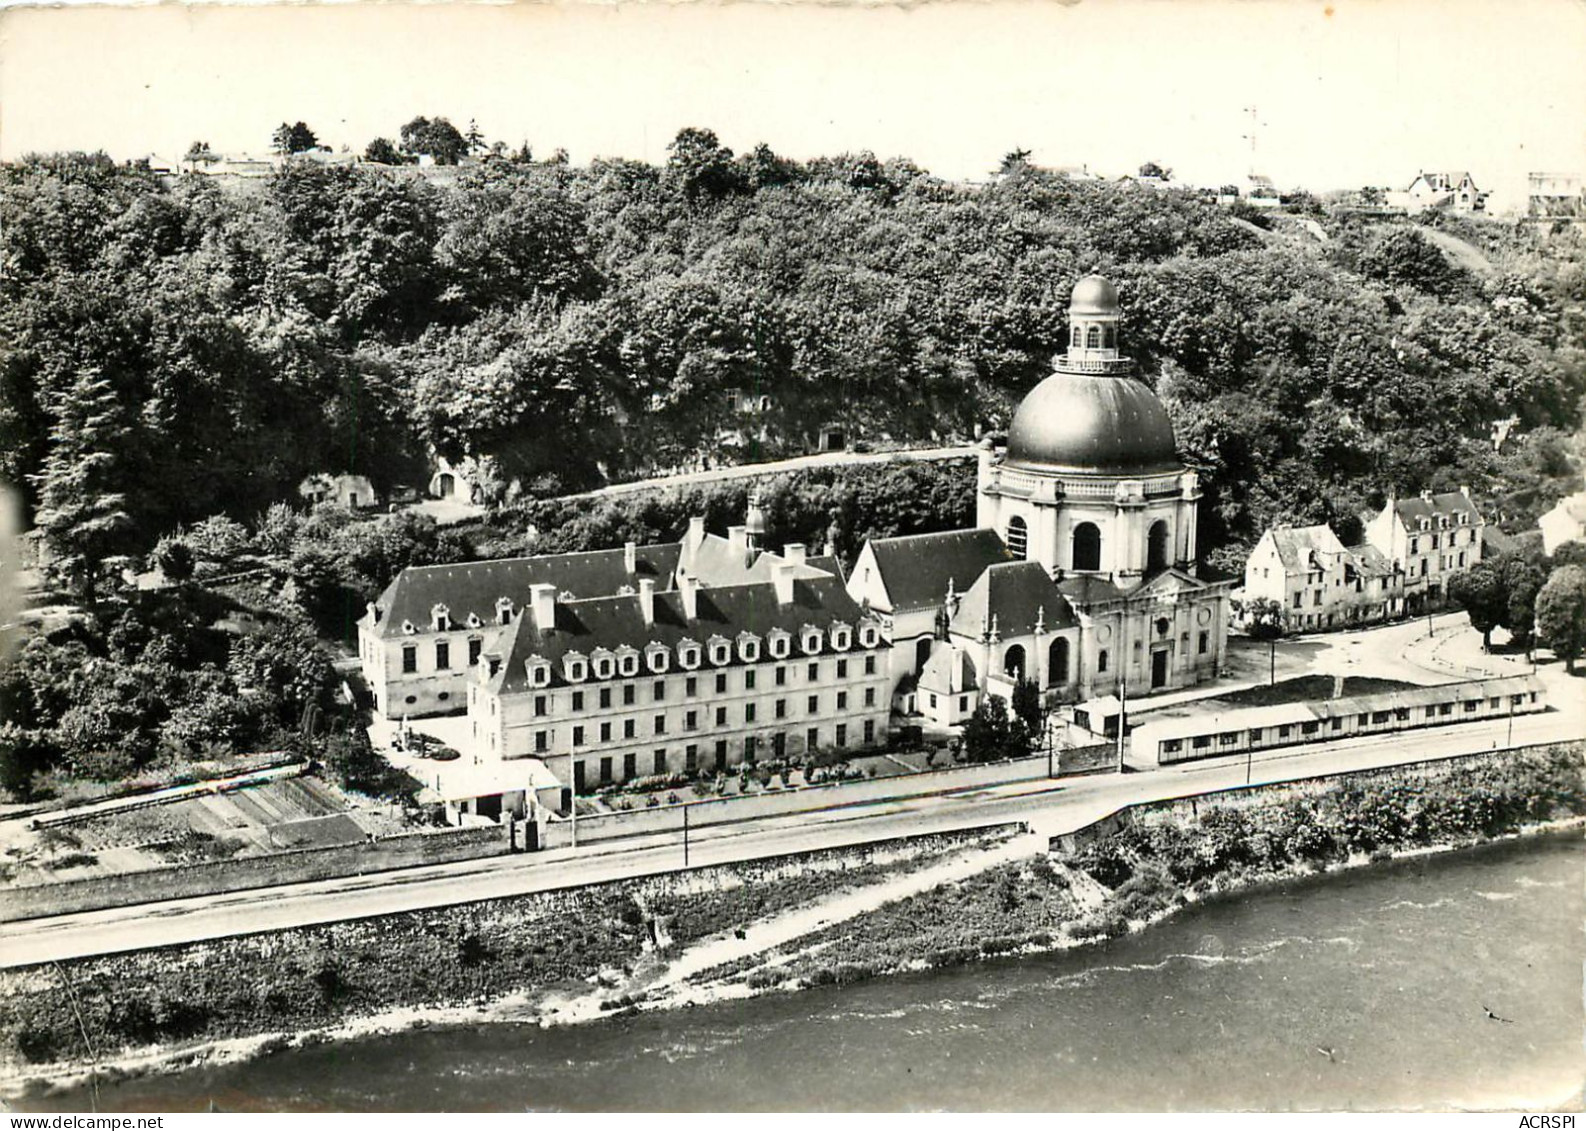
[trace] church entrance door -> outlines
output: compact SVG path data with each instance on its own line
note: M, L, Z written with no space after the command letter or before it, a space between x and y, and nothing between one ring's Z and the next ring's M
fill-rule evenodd
M1151 661L1151 686L1153 690L1164 688L1168 684L1169 651L1164 648L1152 652Z

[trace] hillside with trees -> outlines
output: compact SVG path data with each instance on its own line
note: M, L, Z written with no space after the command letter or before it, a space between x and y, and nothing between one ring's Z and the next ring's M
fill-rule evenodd
M311 471L360 471L381 485L423 481L429 453L486 456L539 497L676 466L802 451L824 423L857 437L923 442L999 429L1060 346L1068 288L1085 271L1113 276L1126 299L1125 345L1170 406L1185 458L1208 484L1202 544L1234 561L1271 520L1345 522L1387 493L1473 484L1512 527L1525 527L1570 476L1586 375L1586 259L1577 236L1500 223L1443 222L1495 264L1482 278L1454 264L1412 225L1325 218L1329 242L1267 239L1191 191L1067 180L1018 160L984 185L947 184L904 160L852 154L795 163L762 146L737 156L706 130L683 130L665 167L612 159L581 167L506 157L453 170L444 188L417 173L290 160L255 193L228 192L203 175L164 179L85 154L30 158L0 169L0 410L5 474L67 557L145 552L164 531L218 513L251 520ZM403 128L402 150L456 161L480 139L421 116ZM731 389L768 399L751 423L735 418ZM1493 451L1492 425L1519 418L1504 451Z

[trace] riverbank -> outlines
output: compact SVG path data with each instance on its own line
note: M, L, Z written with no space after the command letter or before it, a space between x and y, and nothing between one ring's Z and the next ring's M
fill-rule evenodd
M1298 790L1280 786L1136 808L1115 830L1098 835L1073 852L1004 863L957 882L901 899L696 977L685 992L671 992L637 1001L641 1007L658 1008L823 985L843 985L885 975L950 967L1003 955L1028 955L1088 945L1140 931L1188 907L1310 877L1524 836L1569 832L1586 826L1586 742L1401 770L1389 770Z
M860 892L951 861L972 861L1002 849L1017 831L1012 825L932 836L404 914L0 971L0 1078L8 1094L74 1085L96 1071L107 1079L251 1057L290 1047L422 1026L565 1015L568 1020L610 1012L625 987L652 975L673 955L702 939L738 933L747 925L837 894Z
M285 1049L420 1027L505 1022L555 1024L861 980L895 972L955 966L987 957L1078 947L1139 930L1194 903L1382 860L1579 825L1586 810L1581 743L1355 776L1340 783L1246 791L1137 809L1128 821L1055 858L1011 829L920 840L439 910L7 972L0 976L0 1031L12 1093L79 1084L97 1061L102 1079L249 1058Z

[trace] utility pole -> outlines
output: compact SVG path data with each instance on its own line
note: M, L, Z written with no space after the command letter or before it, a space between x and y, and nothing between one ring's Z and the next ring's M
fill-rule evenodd
M1258 112L1257 107L1250 106L1243 109L1250 119L1249 132L1242 136L1250 143L1250 154L1247 175L1252 179L1256 173L1256 163Z
M683 843L684 855L683 862L686 869L689 865L689 837L691 804L685 803L683 809Z
M1118 770L1120 774L1124 771L1124 745L1126 730L1127 667L1128 661L1127 636L1127 606L1120 614L1120 638L1118 675L1119 679L1119 699L1120 707L1117 731L1117 752Z

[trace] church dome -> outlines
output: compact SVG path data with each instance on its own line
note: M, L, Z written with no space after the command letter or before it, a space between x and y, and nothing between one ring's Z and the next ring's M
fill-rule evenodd
M1173 428L1163 405L1152 390L1136 378L1059 372L1046 378L1026 396L1016 412L1007 437L1006 461L1075 471L1129 475L1179 470Z
M1070 315L1117 315L1120 310L1118 291L1110 281L1100 275L1088 275L1077 281L1072 292L1069 310Z

